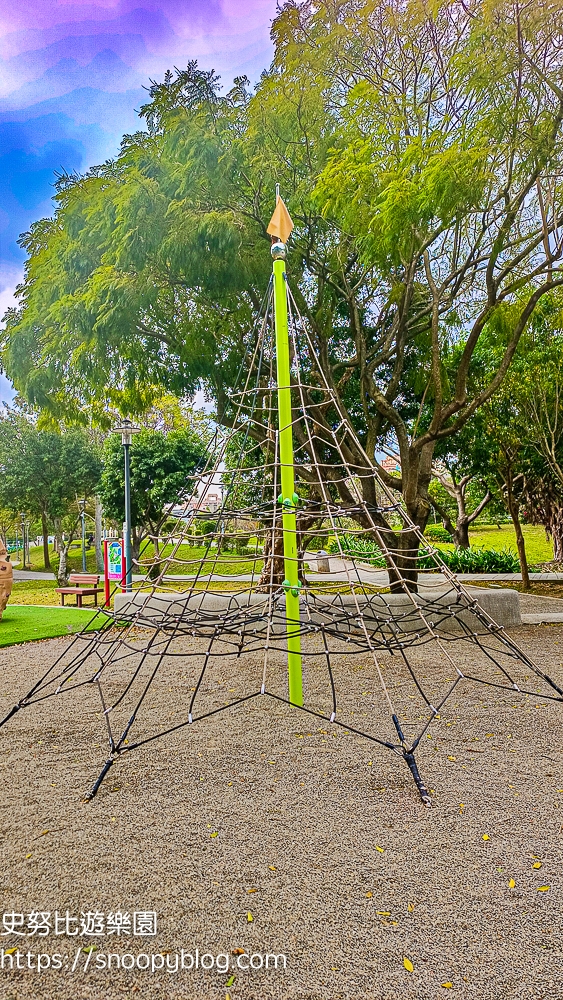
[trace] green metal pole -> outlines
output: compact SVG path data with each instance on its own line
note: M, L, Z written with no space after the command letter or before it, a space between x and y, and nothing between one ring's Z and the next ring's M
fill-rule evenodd
M295 509L298 498L295 492L290 370L287 293L285 271L285 245L278 243L273 245L274 307L276 346L279 428L279 445L281 476L282 517L285 577L284 582L288 644L288 664L289 698L291 702L302 706L303 701L298 568L296 518Z

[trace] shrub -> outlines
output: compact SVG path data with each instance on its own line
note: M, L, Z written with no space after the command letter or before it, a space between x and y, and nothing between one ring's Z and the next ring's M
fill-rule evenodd
M197 527L197 533L205 535L210 534L216 531L217 527L217 522L210 520L202 520Z
M322 532L313 537L308 543L307 548L310 551L317 551L328 548L328 542L329 536L328 532Z
M519 572L520 568L518 557L509 549L498 550L478 548L456 549L452 551L440 549L438 553L442 560L453 572L502 573ZM377 568L385 568L386 563L381 551L372 539L362 536L342 536L340 540L340 547L344 553L348 553L356 560L368 563ZM434 557L424 552L418 559L418 569L432 569L437 567ZM329 551L332 553L339 553L339 542L335 539L330 542Z
M342 549L342 552L350 554L354 559L368 563L375 567L385 568L385 559L381 551L375 542L367 536L352 536L342 535L338 540L334 537L329 544L328 549L331 553L339 553Z
M440 524L429 524L425 531L425 536L433 541L451 543L452 537L448 531Z
M520 572L520 565L517 556L509 549L500 550L476 548L456 549L452 551L439 550L439 554L442 560L453 572L502 573ZM425 554L420 556L418 560L419 568L424 569L432 569L435 565L433 557Z

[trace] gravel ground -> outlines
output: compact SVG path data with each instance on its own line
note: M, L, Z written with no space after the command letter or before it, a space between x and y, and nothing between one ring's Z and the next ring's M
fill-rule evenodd
M116 1000L128 995L153 1000L197 999L239 1000L430 1000L448 996L478 1000L563 997L562 892L563 757L562 704L462 682L419 750L419 767L433 794L433 809L423 809L405 764L387 750L273 700L258 697L122 757L92 802L82 801L106 755L96 688L87 686L19 712L0 732L3 913L157 911L157 937L102 937L90 955L78 950L93 939L63 935L35 938L4 935L3 948L63 956L63 969L9 971L7 954L0 975L1 1000ZM160 956L174 967L176 953L196 953L217 956L284 954L287 969L222 970L166 972L95 968L105 954ZM349 723L387 733L383 712L371 702L377 679L366 659L340 655L335 669ZM4 712L70 641L58 639L3 650L0 708ZM180 657L162 672L150 694L141 731L151 733L162 720L179 721L194 678ZM511 633L542 668L563 684L563 627L524 627ZM259 660L223 657L214 663L214 698L255 689ZM383 661L384 676L414 725L419 709L395 662ZM431 684L434 661L430 646L414 654L421 673ZM323 688L321 663L311 658L308 683L319 698ZM474 665L472 648L457 642L454 661Z
M520 609L522 614L526 614L559 613L563 615L563 599L558 597L552 597L535 595L531 595L520 593L519 596Z
M534 593L518 592L516 587L508 585L500 585L492 586L488 583L484 588L489 590L490 589L516 590L519 594L519 600L520 610L522 614L560 613L563 617L563 590L558 587L556 594L550 594L542 595ZM467 590L476 594L483 588L474 584L465 586ZM548 591L554 589L552 585L546 585L545 589Z

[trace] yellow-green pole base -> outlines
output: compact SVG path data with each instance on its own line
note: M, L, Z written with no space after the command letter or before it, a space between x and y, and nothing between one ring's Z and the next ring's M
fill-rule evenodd
M297 535L295 506L298 499L295 493L290 376L290 364L287 295L285 272L285 262L282 256L275 257L276 245L273 249L274 303L278 396L279 430L279 448L281 472L281 492L284 557L286 617L288 652L288 670L289 700L294 704L303 705L302 667L300 633L299 583L297 549ZM277 244L281 254L284 245Z

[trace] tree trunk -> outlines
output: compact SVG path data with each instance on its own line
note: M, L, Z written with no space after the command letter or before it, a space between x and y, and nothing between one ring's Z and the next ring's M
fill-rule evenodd
M559 508L552 516L550 524L550 532L554 548L554 560L558 562L563 562L563 508Z
M469 519L465 516L457 519L458 520L452 535L453 542L456 548L466 549L470 549L469 532Z
M155 563L149 568L149 578L154 579L158 578L161 572L161 562L159 558L160 552L159 543L159 539L157 534L158 528L151 525L150 527L153 543Z
M97 572L103 575L104 569L102 534L102 505L98 495L95 498L95 551Z
M69 571L67 565L67 549L64 544L60 544L59 553L59 562L57 572L57 580L60 587L64 587L68 585Z
M520 504L514 494L513 489L512 476L508 474L506 484L506 493L508 509L514 526L519 560L521 569L522 581L525 590L530 590L530 581L525 546L525 542L519 517Z
M272 552L272 529L266 534L263 554L264 560L263 569L256 588L256 592L269 592L271 583L275 587L281 587L285 578L285 570L282 525L278 519L276 525L273 555ZM319 517L317 513L309 513L299 512L297 516L297 544L298 578L303 586L306 582L303 566L304 562L305 545L308 539L309 533L313 527L319 527L324 519Z
M41 511L41 519L43 538L43 544L44 566L45 570L51 570L48 536L48 526L45 512Z
M142 540L142 533L140 529L133 527L131 532L132 536L131 547L131 556L133 564L132 571L135 571L135 564L139 559Z
M418 575L417 560L420 541L417 534L411 530L406 529L395 534L396 542L392 548L388 541L387 546L389 550L389 558L387 556L389 585L392 593L404 592L406 589L416 594L418 588ZM381 545L382 539L377 543Z
M65 540L63 536L62 525L60 519L54 519L55 538L58 544L59 562L57 572L57 579L59 586L67 586L70 572L68 565L68 554L73 540L75 536L76 526L69 532L69 537Z
M263 569L256 588L257 593L268 593L272 584L274 588L281 587L285 578L283 538L281 524L276 526L275 532L271 529L266 535L264 545L264 560Z
M57 572L57 582L60 587L67 586L68 582L69 572L67 564L67 557L69 542L65 543L63 539L63 534L60 519L54 519L54 529L57 542L57 548L59 556L59 560Z

